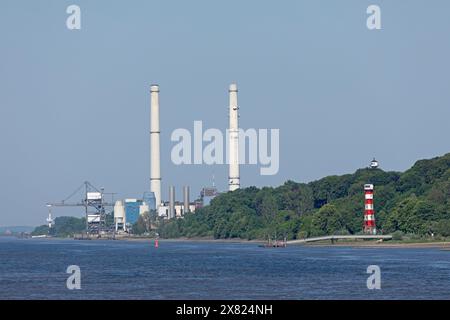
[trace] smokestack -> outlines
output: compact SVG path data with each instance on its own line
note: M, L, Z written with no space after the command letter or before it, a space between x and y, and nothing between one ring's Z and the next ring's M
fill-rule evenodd
M151 149L151 165L150 190L154 192L156 205L157 210L161 203L161 185L160 162L160 135L159 112L159 85L151 85L150 92L151 90L151 112L150 127Z
M174 186L170 186L169 189L169 219L171 219L175 217L175 188Z
M184 186L183 189L184 208L184 214L190 212L189 203L190 203L189 196L189 186Z
M238 113L237 94L238 90L236 84L231 84L229 88L229 154L229 190L233 191L240 188L239 160L239 136Z

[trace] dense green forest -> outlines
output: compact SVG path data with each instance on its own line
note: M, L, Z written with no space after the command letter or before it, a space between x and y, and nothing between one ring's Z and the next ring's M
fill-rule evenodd
M375 186L374 199L377 229L384 233L407 234L421 236L450 236L450 153L443 156L428 160L417 161L412 168L404 172L386 172L380 169L359 169L355 173L338 176L330 176L306 184L289 181L277 188L267 187L261 188L251 187L222 194L214 199L209 206L200 209L184 218L163 223L160 227L160 235L167 238L188 237L199 237L261 239L277 236L295 239L313 236L336 234L361 234L363 223L364 201L363 185L372 182Z

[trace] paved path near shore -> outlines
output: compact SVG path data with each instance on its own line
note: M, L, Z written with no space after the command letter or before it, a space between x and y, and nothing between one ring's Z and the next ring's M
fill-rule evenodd
M369 240L373 239L378 240L390 240L392 239L392 235L332 235L330 236L314 237L310 238L295 240L287 241L287 244L302 244L311 242L324 241L330 240L332 242L336 241L340 239L355 240L360 239Z

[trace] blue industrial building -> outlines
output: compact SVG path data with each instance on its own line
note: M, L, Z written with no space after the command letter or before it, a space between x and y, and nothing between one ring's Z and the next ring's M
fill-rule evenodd
M145 192L144 191L143 200L148 206L150 210L156 210L156 200L154 192Z
M126 219L125 219L127 224L132 225L137 222L140 215L140 207L143 203L143 201L142 200L132 199L126 199L125 202L125 211Z

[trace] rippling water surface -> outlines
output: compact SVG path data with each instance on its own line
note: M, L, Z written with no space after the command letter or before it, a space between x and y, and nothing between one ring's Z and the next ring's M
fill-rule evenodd
M51 240L45 239L21 239L0 237L0 299L450 299L450 252L437 249L395 249L293 246L281 249L263 249L255 244L161 241L158 249L153 248L153 242ZM67 290L66 285L66 268L70 265L78 265L81 270L81 290ZM366 284L368 276L366 270L369 265L380 265L382 290L368 290Z

